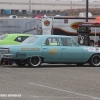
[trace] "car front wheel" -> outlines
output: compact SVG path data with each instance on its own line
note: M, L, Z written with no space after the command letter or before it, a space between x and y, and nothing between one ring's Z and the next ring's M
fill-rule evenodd
M41 57L33 56L34 57L30 57L28 60L28 66L35 67L36 67L40 66L42 61Z
M100 65L100 55L98 54L93 55L90 59L90 65L92 66L99 67Z

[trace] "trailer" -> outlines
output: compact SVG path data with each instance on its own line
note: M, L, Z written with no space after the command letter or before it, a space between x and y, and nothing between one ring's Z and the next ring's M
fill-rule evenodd
M42 34L41 25L41 19L33 18L0 18L0 33L25 33L34 34L38 34L38 35Z
M80 24L84 22L86 22L86 17L82 17L68 16L54 16L49 17L46 17L42 18L42 27L43 33L41 34L51 35L49 34L56 35L63 35L72 36L77 42L78 40L78 34L77 30L78 30ZM90 39L90 41L94 41L95 39L95 43L96 41L97 43L100 38L100 28L97 27L96 30L96 37L95 34L95 29L94 27L90 27L91 31L89 35ZM95 19L95 17L89 17L88 20L90 21Z

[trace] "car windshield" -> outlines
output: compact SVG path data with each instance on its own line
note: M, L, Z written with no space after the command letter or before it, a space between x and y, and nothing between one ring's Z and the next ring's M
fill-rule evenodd
M8 36L5 34L2 35L0 35L0 40L2 40Z
M24 40L21 44L32 44L36 42L39 37L35 36L30 36L30 37Z

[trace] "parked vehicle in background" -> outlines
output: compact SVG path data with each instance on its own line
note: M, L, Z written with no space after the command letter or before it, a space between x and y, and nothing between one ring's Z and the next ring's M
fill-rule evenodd
M30 36L32 35L30 34L21 34L19 33L15 34L17 33L13 33L11 34L4 34L0 35L0 45L14 45L19 44L24 41L24 40Z
M17 18L17 15L10 15L9 18Z
M42 28L43 32L42 34L46 35L50 35L50 34L55 35L59 35L72 36L78 43L78 34L77 30L78 30L80 24L86 21L86 17L72 16L53 16L49 17L49 16L45 18L44 16L42 19ZM95 28L95 27L90 27L91 31L89 34L90 40L90 41L94 41L97 45L98 41L99 39L100 41L100 30L99 26L98 29L97 27L95 32ZM90 20L94 20L96 18L94 17L90 17L88 18L89 22ZM95 34L96 32L96 36Z
M81 12L80 14L79 12L79 17L85 17L86 16L86 12ZM92 17L92 13L88 12L88 17Z
M33 18L41 18L45 15L42 14L38 14L32 17Z
M32 36L31 36L22 42L21 44L13 46L10 45L6 46L0 46L0 52L2 57L2 61L3 60L10 62L8 61L13 61L19 66L26 66L24 65L28 64L28 66L37 67L41 65L41 63L48 63L53 64L51 63L59 64L57 63L71 64L84 65L82 64L88 63L92 66L100 66L100 48L98 47L82 46L77 43L73 38L69 36L53 35L34 35Z

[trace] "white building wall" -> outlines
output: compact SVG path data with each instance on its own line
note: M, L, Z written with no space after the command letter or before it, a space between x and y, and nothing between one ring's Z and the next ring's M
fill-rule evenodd
M66 0L0 0L0 9L9 9L24 10L58 10L73 9L82 8L86 8L86 3L85 1L87 0L77 0L79 1L73 0L68 0L70 1ZM92 2L89 2L89 8L100 8L100 3L98 3L100 0L94 0L95 1L99 1L97 2L93 2L93 0L92 0L88 0Z

